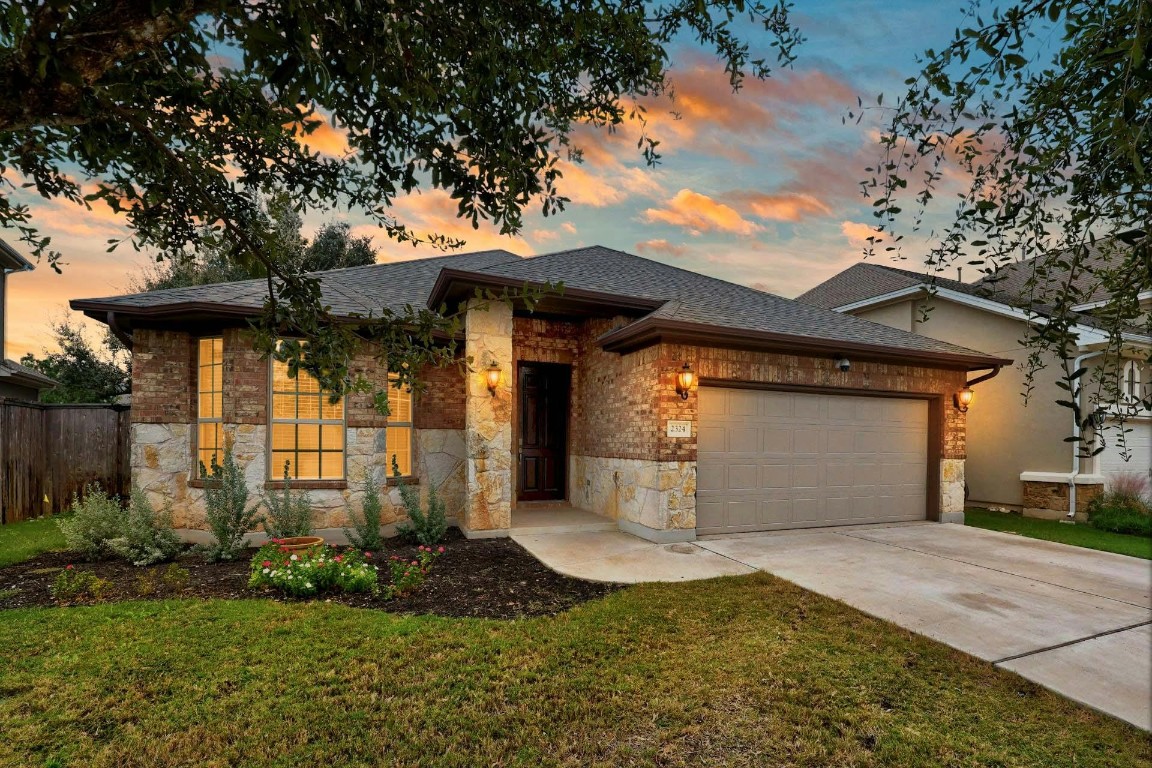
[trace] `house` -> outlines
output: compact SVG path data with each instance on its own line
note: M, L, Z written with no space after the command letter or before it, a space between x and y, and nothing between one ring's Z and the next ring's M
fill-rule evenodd
M0 398L8 398L17 400L38 401L40 390L49 389L55 386L56 382L34 370L26 367L6 358L5 353L6 312L7 308L6 289L9 274L34 270L34 265L18 253L7 243L0 239Z
M423 370L419 396L392 388L389 417L378 414L368 396L352 394L333 407L313 380L289 379L283 366L254 353L246 321L261 310L267 287L262 280L72 301L71 307L107 324L133 349L133 480L155 498L171 500L179 526L205 527L198 467L231 440L253 490L277 481L287 461L298 487L311 489L318 527L340 527L360 502L359 480L368 472L383 484L393 456L412 483L437 488L460 527L471 537L508 535L513 518L558 501L614 518L622 530L656 541L689 541L699 534L906 520L962 521L966 417L952 403L972 371L994 370L1010 361L900 329L807 305L607 248L591 247L525 258L500 250L318 272L324 302L347 317L411 305L462 307L461 365ZM563 283L534 306L477 299L479 291ZM365 351L351 362L352 369L382 383L389 374Z
M1014 358L1018 363L978 388L968 419L966 472L971 504L1020 508L1026 515L1053 518L1065 516L1074 507L1082 515L1089 501L1119 473L1152 471L1152 415L1146 408L1152 393L1152 340L1147 320L1152 303L1152 290L1138 294L1145 322L1128 329L1121 360L1113 360L1104 353L1109 337L1098 314L1107 311L1111 298L1093 279L1092 270L1106 264L1123 244L1109 240L1098 242L1085 262L1089 269L1073 277L1073 285L1085 301L1075 308L1076 360L1092 369L1121 365L1122 387L1118 402L1100 412L1104 428L1082 435L1104 450L1093 458L1078 458L1075 444L1064 441L1077 431L1072 410L1056 403L1069 395L1056 385L1063 367L1056 354L1047 355L1026 405L1022 394L1026 388L1025 364L1031 351L1021 344L1030 323L1044 323L1044 306L1026 312L1029 281L1036 267L1035 259L1014 263L971 284L874 263L857 263L798 297L802 302L983 351L993 356ZM1046 286L1060 286L1070 278L1065 270L1049 270L1036 293L1042 297ZM1114 419L1119 410L1136 411L1121 430Z

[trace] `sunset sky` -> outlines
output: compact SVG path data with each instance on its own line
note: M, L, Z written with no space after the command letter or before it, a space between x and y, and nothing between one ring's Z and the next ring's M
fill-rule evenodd
M455 220L455 207L444 192L427 192L397 202L396 214L409 227L467 239L466 251L501 247L525 256L598 243L789 297L812 286L858 260L871 220L871 204L860 195L859 183L879 154L876 138L881 119L873 112L860 124L841 122L860 96L867 103L881 92L894 97L916 69L915 56L926 48L944 46L961 20L959 5L895 0L800 0L794 17L807 39L792 70L778 71L767 81L750 81L734 96L720 65L701 50L686 47L675 51L672 74L677 100L650 108L650 132L661 140L662 162L655 170L644 165L631 127L613 134L582 129L574 143L585 151L585 163L567 166L559 190L573 200L564 212L547 218L531 211L520 236L511 239ZM89 212L70 204L40 202L35 205L36 221L65 255L64 275L56 275L47 265L9 279L7 357L16 359L29 350L37 354L51 342L50 322L69 316L68 299L120 294L150 257L126 244L106 254L106 240L127 233L108 212ZM437 254L434 250L394 244L356 212L338 210L305 218L305 236L327 219L349 220L358 234L373 234L381 262ZM315 150L339 152L339 134L329 130L311 137ZM923 251L924 238L905 240L905 255L913 258ZM15 233L0 234L20 251Z

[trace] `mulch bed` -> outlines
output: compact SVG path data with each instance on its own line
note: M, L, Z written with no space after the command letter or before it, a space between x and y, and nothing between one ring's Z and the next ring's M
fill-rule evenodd
M501 619L557 614L581 603L607 595L621 586L583 581L552 572L511 539L467 540L455 529L450 529L443 544L447 550L434 563L426 581L416 593L402 598L386 599L368 594L330 593L306 600L333 602L361 608L375 608L397 613ZM173 585L163 578L169 564L139 568L121 560L83 563L67 552L46 553L24 562L0 569L0 609L57 606L48 589L62 569L72 563L76 571L89 572L110 583L104 602L173 598L240 599L262 598L288 602L295 601L274 592L248 588L250 556L232 563L209 563L191 549L175 561L188 572L186 585ZM394 537L379 554L381 584L387 584L386 559L392 555L415 557L416 547Z

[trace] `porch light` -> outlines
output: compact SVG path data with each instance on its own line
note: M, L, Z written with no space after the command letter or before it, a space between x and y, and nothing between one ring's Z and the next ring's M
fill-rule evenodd
M954 395L955 408L962 413L966 413L974 398L974 393L971 387L965 386Z
M498 387L499 387L501 375L501 370L497 362L493 360L486 372L486 379L487 387L494 398Z
M682 369L677 373L677 384L676 389L681 398L685 400L688 399L690 390L695 380L695 375L689 363L685 362Z

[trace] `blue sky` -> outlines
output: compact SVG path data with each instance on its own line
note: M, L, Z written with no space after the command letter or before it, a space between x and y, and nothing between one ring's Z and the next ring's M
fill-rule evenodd
M962 20L962 5L908 0L799 0L794 15L806 38L792 70L779 70L767 81L749 81L740 93L732 95L719 62L688 45L676 50L671 71L677 100L648 105L650 132L662 141L662 163L648 169L636 149L634 125L614 134L580 130L575 143L586 151L584 164L568 166L560 190L573 199L564 212L548 218L530 211L520 237L510 238L454 220L455 207L443 193L429 192L397 202L398 217L419 231L433 231L467 239L466 251L500 246L525 256L598 243L792 298L859 259L871 218L871 205L860 194L859 183L879 154L876 139L882 116L872 111L861 124L841 122L860 96L867 103L881 92L894 97L916 69L916 55L929 47L943 47ZM8 357L48 346L51 322L69 316L68 299L122 293L149 256L126 245L105 254L105 240L126 234L114 216L61 203L36 203L36 218L69 262L60 276L46 266L9 280ZM305 221L306 236L326 219L348 220L359 234L374 235L381 262L436 254L433 250L391 243L361 216L345 210L311 215ZM340 136L328 130L313 137L318 150L339 151ZM912 261L926 249L924 236L905 239L904 254Z

